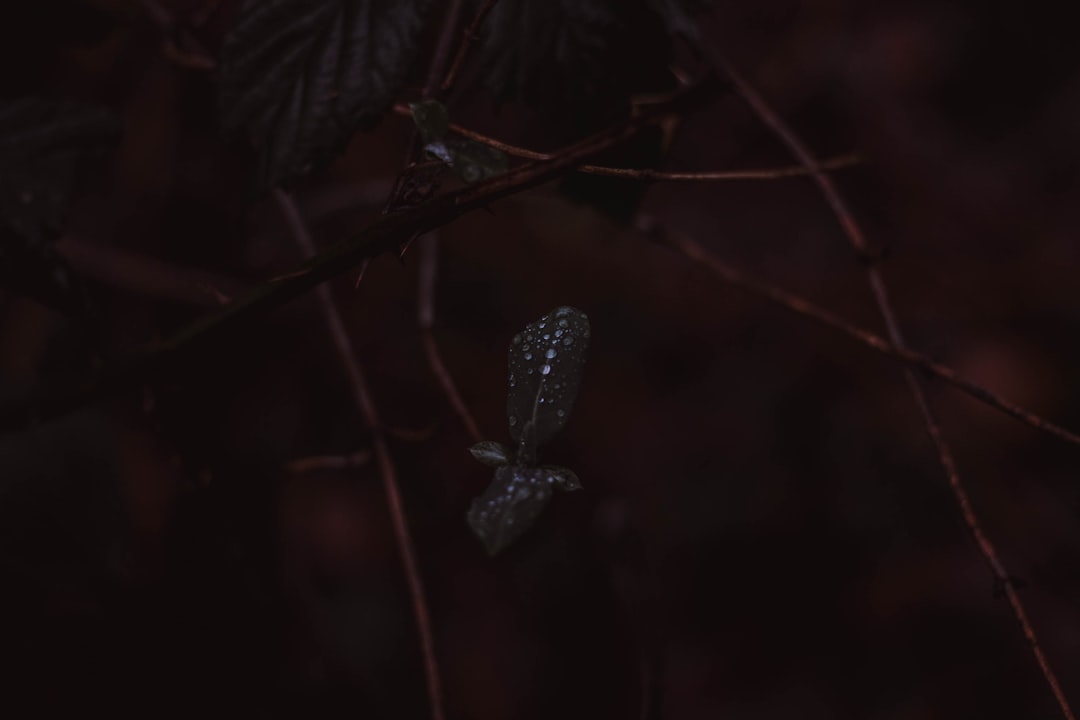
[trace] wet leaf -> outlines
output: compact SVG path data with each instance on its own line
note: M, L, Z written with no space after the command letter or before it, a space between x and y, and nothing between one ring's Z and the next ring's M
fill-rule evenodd
M505 172L508 167L508 158L502 151L468 139L450 139L431 143L425 146L425 151L441 160L451 167L458 176L466 183L473 183Z
M496 469L493 482L481 496L474 500L467 516L468 523L473 531L484 544L489 554L494 555L516 540L531 527L551 498L555 480L552 474L541 468L528 468L516 466L506 466Z
M509 349L508 383L509 387L507 410L511 436L519 445L518 460L526 466L535 462L537 450L565 426L573 409L579 387L590 336L588 317L578 309L564 306L549 313L514 336Z
M490 467L498 467L510 464L514 458L511 450L498 442L490 441L483 441L472 446L469 451L476 460L481 463Z
M229 133L244 129L262 156L257 186L264 190L325 164L342 152L355 130L373 125L386 111L405 82L410 67L417 55L418 43L432 0L248 0L224 45L221 56L219 97L223 128Z
M583 489L583 486L578 477L573 471L566 467L551 465L545 465L538 468L548 475L552 485L557 490L568 492Z
M409 104L413 120L425 145L439 141L445 136L449 129L449 116L445 105L435 100L427 100Z

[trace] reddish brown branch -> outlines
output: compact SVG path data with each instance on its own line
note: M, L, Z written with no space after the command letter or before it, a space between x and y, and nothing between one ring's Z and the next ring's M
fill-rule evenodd
M415 549L409 529L396 476L396 471L387 445L383 428L364 373L339 311L326 284L320 284L315 288L327 327L352 389L354 401L371 430L373 451L380 473L386 495L395 535L410 593L421 646L433 720L444 720L443 699L439 668L434 650L433 630ZM279 189L275 189L273 195L287 222L298 246L306 257L315 257L317 250L296 204L290 196Z
M995 547L983 531L968 494L958 474L955 459L930 406L920 379L912 370L907 369L905 375L965 523L996 580L1003 588L1014 615L1049 686L1065 719L1071 720L1075 717L1053 670L1030 623L1011 578L999 557ZM863 232L831 179L818 169L819 165L810 150L755 89L722 55L709 46L708 50L715 66L729 78L739 95L789 149L806 169L813 169L812 177L836 216L855 251L865 257L871 252ZM870 286L892 343L898 349L907 349L882 276L878 268L870 265L867 270Z
M348 455L314 456L298 459L287 464L286 469L292 474L302 474L314 471L327 470L349 470L367 465L371 459L371 453L367 451L360 451Z
M789 167L722 171L666 171L650 169L618 168L585 164L575 169L582 173L625 178L643 181L689 181L693 182L754 180L771 180L812 175L816 171L841 169L858 165L864 161L856 154L848 154L825 160L810 168L801 165ZM451 122L450 129L457 134L496 149L515 157L534 160L549 160L554 154L540 152L508 144ZM397 114L411 117L412 113L407 105L396 104L393 109Z
M484 20L499 0L486 0L472 20L465 31L463 39L452 64L439 88L442 93L448 93L453 86L471 47L479 38L478 31Z
M1004 398L961 375L957 371L907 347L897 346L880 336L848 323L837 315L809 301L732 267L706 250L702 245L686 235L667 230L643 216L640 229L649 236L670 244L692 260L707 268L716 278L750 293L767 299L795 313L842 332L858 342L884 355L898 360L946 382L978 400L1039 430L1080 447L1080 435L1047 420Z
M58 241L56 247L58 252L78 274L107 286L142 295L202 307L218 307L228 303L232 296L245 292L247 288L237 280L198 269L175 265L151 257L134 254L113 246L90 241L78 236L68 235Z
M435 312L434 291L437 274L438 250L438 241L434 234L430 234L420 239L421 258L418 280L418 321L425 353L429 364L451 405L474 442L482 441L483 437L476 422L468 408L443 360L433 333Z

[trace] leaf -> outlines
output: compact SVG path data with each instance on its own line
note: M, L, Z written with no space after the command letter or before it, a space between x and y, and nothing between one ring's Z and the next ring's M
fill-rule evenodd
M660 89L653 85L657 78L671 79L667 70L672 48L663 22L647 0L499 0L482 28L486 85L500 100L518 100L532 108L595 129L613 120L613 114L627 111L630 94Z
M405 81L417 53L418 43L432 0L246 0L237 23L225 41L220 62L219 99L223 129L230 133L245 129L262 157L257 186L264 190L325 164L342 152L354 131L373 126L391 104Z
M566 467L550 465L545 465L538 468L546 473L553 487L558 490L565 492L569 492L583 489L583 486L578 477L573 471Z
M434 100L427 100L416 103L409 103L413 120L425 145L441 140L449 130L450 121L447 109L442 103Z
M496 469L493 482L481 496L474 500L467 515L467 521L473 531L484 544L489 554L494 555L516 540L531 527L552 497L555 480L552 474L541 468L528 468L516 466L505 466Z
M566 306L555 309L514 336L509 348L508 393L507 410L511 436L519 444L518 461L530 466L535 460L537 449L553 437L568 422L577 395L590 335L588 317L579 310Z
M0 282L62 309L70 309L81 303L65 267L51 245L65 222L80 169L84 162L100 154L119 138L119 123L108 111L67 101L35 97L0 102L0 225Z
M468 139L452 139L430 143L424 147L425 151L446 163L465 182L470 184L506 172L508 165L508 158L502 151Z
M453 169L463 181L470 184L505 172L508 167L508 158L502 151L469 139L444 139L450 127L449 115L445 106L438 101L428 100L410 104L413 119L424 143L424 150L430 155L440 160Z
M513 459L513 454L510 449L497 442L491 441L483 441L470 447L469 451L476 460L481 463L490 467L498 467L510 464Z

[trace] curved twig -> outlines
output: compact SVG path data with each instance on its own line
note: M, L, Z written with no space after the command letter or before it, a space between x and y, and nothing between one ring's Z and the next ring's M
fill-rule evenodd
M852 153L827 159L810 168L801 165L788 167L721 171L667 171L651 169L619 168L586 164L577 167L576 172L645 181L682 181L699 182L755 180L772 180L808 176L820 170L837 170L859 165L864 162L860 156ZM512 145L484 135L452 122L449 129L458 135L499 150L510 156L533 160L549 160L554 154L540 152ZM410 117L412 113L408 105L396 104L393 109L397 114Z
M983 530L970 498L958 474L955 459L929 403L920 378L908 368L905 375L966 526L997 582L1003 589L1017 623L1028 642L1034 657L1066 720L1076 719L1032 626L1010 575L1001 560L994 545ZM865 257L873 254L864 234L830 177L817 169L819 165L810 150L755 89L729 61L710 46L707 51L717 69L728 77L740 96L807 169L813 169L812 177L836 216L856 253ZM893 346L900 350L907 350L882 274L876 266L870 265L867 269L869 283Z

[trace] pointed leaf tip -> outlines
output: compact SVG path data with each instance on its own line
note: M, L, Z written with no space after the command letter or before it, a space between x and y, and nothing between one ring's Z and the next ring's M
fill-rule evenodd
M469 451L476 460L481 463L490 467L499 467L510 464L513 459L513 454L511 450L498 442L490 441L482 441L469 448Z

